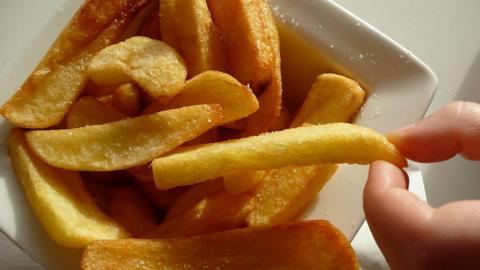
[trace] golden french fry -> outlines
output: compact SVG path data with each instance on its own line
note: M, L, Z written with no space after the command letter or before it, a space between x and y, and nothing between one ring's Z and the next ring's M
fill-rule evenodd
M123 169L143 164L160 155L173 149L177 146L203 133L220 122L222 115L220 106L216 104L205 104L175 109L100 125L96 125L64 130L42 130L30 131L26 133L26 138L33 151L42 159L53 166L66 169L86 171L106 171Z
M249 211L249 206L248 202L252 200L253 194L248 193L244 193L237 195L229 195L226 191L222 191L199 201L192 209L173 217L157 226L151 231L146 234L144 238L165 238L184 237L203 234L236 228L243 226L246 217Z
M223 119L221 124L227 123L248 116L257 110L259 105L255 96L248 87L242 85L236 79L229 75L221 72L213 71L206 71L187 81L180 93L171 100L167 101L160 100L146 108L144 113L149 113L162 110L197 104L208 104L215 103L222 105Z
M329 165L319 165L295 167L287 167L279 169L266 171L264 177L255 188L256 193L251 212L248 215L246 221L249 226L255 226L288 222L296 218L314 198L335 172L338 165Z
M127 12L121 13L121 17L115 20L78 54L53 70L32 86L28 83L18 90L15 95L8 100L2 107L0 111L3 116L16 126L28 128L44 128L53 126L59 123L67 113L73 103L80 94L88 79L87 72L87 66L91 59L101 50L107 46L117 41L130 21L136 11L144 5L146 1L140 1Z
M120 270L149 269L222 269L228 270L241 269L257 269L312 270L316 269L329 270L352 270L360 268L356 256L347 238L336 228L327 221L318 220L240 229L182 239L157 239L153 240L137 239L106 241L98 241L87 247L82 257L81 270L114 269Z
M332 164L310 166L288 167L269 171L257 188L253 209L247 218L247 222L250 226L286 222L291 220L298 216L301 212L315 197L320 190L336 171L337 166ZM312 87L300 110L291 125L296 126L304 123L319 124L348 121L357 113L363 102L364 92L356 82L342 76L330 74L320 75Z
M224 190L224 185L221 179L209 181L192 186L189 190L182 194L171 206L168 210L164 218L164 222L170 220L194 208L200 201L217 193Z
M157 189L152 181L150 182L146 182L138 180L137 179L136 183L141 189L144 193L155 206L160 209L169 209L177 200L179 198L190 188L188 187L180 187L172 189L166 191Z
M88 67L88 75L97 85L115 85L130 82L135 82L150 95L153 97L169 97L173 96L179 92L185 81L187 74L186 66L178 53L172 48L164 42L140 36L135 36L123 42L112 45L102 50L93 58Z
M228 193L234 195L242 193L247 191L251 189L257 185L257 184L263 180L265 171L256 171L248 170L224 175L223 178L225 187Z
M142 235L147 231L153 228L156 224L155 210L148 200L133 186L124 186L114 189L110 212L111 217L124 227L135 237Z
M279 117L276 119L272 127L272 131L276 131L283 130L289 128L292 122L293 117L289 110L286 107L282 106L281 109Z
M192 140L187 142L182 145L185 146L190 146L202 144L211 143L216 142L220 140L220 134L218 128L213 128ZM152 175L152 182L153 180L153 173ZM150 173L152 173L150 168Z
M23 131L14 128L10 134L8 142L10 155L17 178L24 188L26 196L36 215L46 231L53 240L60 245L70 247L84 247L94 240L124 238L129 236L125 230L101 212L85 189L82 180L77 172L68 171L52 167L42 161L33 154L26 144Z
M292 127L296 127L301 125L306 122L312 124L322 123L345 122L350 120L350 118L356 114L362 105L365 95L364 91L357 82L348 78L339 75L326 73L318 76L307 95L305 100L292 123ZM342 108L340 111L338 107Z
M217 70L221 71L225 70L226 58L220 34L212 19L206 0L162 0L160 3L160 25L163 40L177 50L184 58L187 64L190 78L202 72L209 70Z
M139 115L141 103L140 96L140 90L137 86L127 83L128 84L123 84L119 86L116 90L114 94L111 102L111 106L113 107L123 114L132 117Z
M156 159L152 162L154 178L157 187L163 189L192 184L216 178L229 173L233 173L245 170L253 170L272 169L287 166L296 166L329 163L349 163L368 164L376 160L385 160L403 168L406 164L405 160L391 143L382 135L370 129L346 123L337 123L325 125L301 127L245 138L211 144L167 155Z
M126 118L126 116L109 106L99 101L92 97L88 96L84 96L77 100L73 105L66 118L67 128L74 128L81 127L89 125L94 125L107 123L117 121Z
M264 85L269 83L272 79L272 72L275 68L276 55L278 44L278 35L273 18L268 5L266 1L232 0L228 1L208 0L208 4L214 21L221 33L225 42L227 54L227 63L230 73L242 83L251 85L254 91L260 90Z

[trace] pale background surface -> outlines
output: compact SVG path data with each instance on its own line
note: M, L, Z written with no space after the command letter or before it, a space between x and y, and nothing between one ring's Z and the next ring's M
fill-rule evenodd
M411 51L430 66L437 74L440 82L438 91L430 108L429 114L454 99L465 99L480 102L480 19L478 15L480 8L480 1L474 0L451 1L447 0L423 0L419 1L409 0L398 1L392 0L338 0L336 1L386 34ZM52 18L59 10L46 9L40 0L1 0L0 7L0 47L5 49L0 52L0 69L8 68L8 64L14 60L26 45L23 41L23 33L43 29L47 18ZM480 182L475 177L480 174L480 166L473 162L464 162L458 157L451 161L431 166L422 166L428 199L435 206L457 199L480 199ZM0 234L0 268L5 270L28 269L41 269L34 265L13 246L4 236ZM1 33L6 27L17 29L18 35L7 37ZM11 21L5 14L16 14L17 21ZM47 0L60 4L66 0Z

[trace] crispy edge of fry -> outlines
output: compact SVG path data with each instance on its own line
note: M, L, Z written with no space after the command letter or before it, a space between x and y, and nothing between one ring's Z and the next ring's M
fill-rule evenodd
M201 134L218 124L222 119L221 107L217 104L206 104L180 108L149 115L126 119L110 123L63 130L35 130L26 132L26 139L32 150L43 160L53 166L72 170L93 171L107 171L124 169L144 164L152 159ZM146 144L153 148L151 141L146 141L143 145L139 142L145 141L146 135L150 139L160 140L163 144L158 144L156 148L145 149ZM181 131L176 125L180 125L181 120L186 128ZM148 154L140 155L140 149L149 150ZM110 149L110 153L105 153L105 149ZM128 144L137 146L130 148ZM192 118L194 114L198 118ZM130 137L133 133L134 139ZM176 132L176 136L171 135ZM140 127L143 133L139 131ZM131 155L135 156L134 160ZM161 134L164 138L160 138ZM128 136L129 140L125 140Z
M333 123L335 124L305 126L251 137L199 146L194 149L180 152L174 152L170 154L153 160L152 167L156 186L161 189L167 189L178 186L194 184L216 178L228 173L238 172L244 170L258 170L273 169L285 166L300 166L327 163L350 163L367 164L375 160L385 160L403 168L407 162L394 146L382 135L371 129L346 123ZM205 160L210 161L205 165Z
M346 237L336 228L327 221L316 220L295 222L270 226L264 226L245 228L181 239L175 239L133 240L98 241L87 247L83 255L81 265L82 270L103 269L109 267L121 270L126 269L142 269L146 265L169 267L187 265L194 269L206 268L211 269L218 267L226 269L330 269L347 270L358 269L359 265L354 250Z
M10 156L12 160L12 164L18 180L22 184L27 198L41 224L52 239L60 245L68 247L84 247L91 242L103 238L122 238L130 236L123 228L101 212L85 188L82 180L77 172L68 171L52 167L36 157L26 144L23 131L19 129L12 129L8 140ZM66 200L58 205L51 200ZM67 220L65 215L70 216ZM63 208L63 210L58 209L57 207Z
M221 35L213 21L211 14L208 8L206 0L162 0L160 3L160 26L163 39L180 53L186 61L188 68L188 77L192 77L202 72L209 70L215 70L222 71L226 70L226 57L222 40Z
M75 100L81 93L88 79L86 70L88 62L98 51L119 39L121 35L135 14L146 4L148 0L140 0L127 11L120 14L120 17L112 21L110 25L106 28L85 48L78 54L52 71L41 80L38 84L21 87L0 109L0 113L12 123L17 126L28 128L45 128L58 124L64 117ZM68 86L58 84L61 79L64 84L68 81L70 89L60 95L53 93ZM53 98L57 98L56 102L47 107L43 99L50 101Z
M154 208L146 198L142 196L143 194L134 186L121 186L114 189L112 199L110 210L110 216L125 228L132 236L136 237L141 235L152 228L156 225L156 217Z

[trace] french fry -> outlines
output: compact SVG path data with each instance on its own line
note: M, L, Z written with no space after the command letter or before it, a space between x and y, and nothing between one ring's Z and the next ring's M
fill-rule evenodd
M126 116L133 117L138 115L140 111L141 102L140 97L140 90L137 86L127 83L119 86L116 90L114 94L110 105Z
M190 78L202 72L209 70L215 70L222 71L226 70L226 58L220 34L212 19L206 0L162 0L160 3L160 26L163 39L167 43L176 49L184 58L187 64Z
M233 173L245 170L253 170L272 169L287 166L297 166L327 163L349 163L368 164L376 160L385 160L403 168L406 164L405 160L391 143L382 135L370 129L346 123L337 123L325 125L300 127L257 136L216 143L198 147L194 149L171 154L155 159L152 163L154 178L157 187L161 189L167 189L178 186L188 185L216 178L229 173Z
M73 105L71 109L67 115L66 120L67 128L74 128L92 125L108 123L120 120L126 118L126 116L109 106L99 101L92 97L88 96L85 96L78 99Z
M223 119L221 125L248 116L257 110L259 106L256 98L249 88L242 85L234 78L227 74L215 71L206 71L187 81L180 93L171 100L167 101L160 100L146 108L143 114L162 110L197 104L208 104L215 103L222 105Z
M277 118L272 127L272 131L277 131L287 129L291 125L293 118L292 114L290 112L286 107L282 106L281 109L279 117Z
M250 204L249 204L254 194L244 193L237 195L229 195L226 191L222 191L199 201L193 208L158 225L144 236L144 238L171 238L192 236L231 229L240 227L244 225L244 221L249 211Z
M164 42L140 36L135 36L123 42L112 45L102 50L93 58L88 67L88 75L97 85L115 85L130 82L135 82L150 95L153 97L171 97L179 92L185 81L187 74L186 67L180 55L172 48Z
M221 119L221 107L216 104L207 104L181 108L100 125L96 125L64 130L38 130L26 132L26 138L33 151L42 159L53 166L66 169L86 171L107 171L124 169L146 163L152 159L201 134L219 123Z
M166 191L157 189L154 184L153 181L149 182L139 181L137 179L136 183L140 188L143 192L156 207L160 209L169 209L177 200L179 198L187 191L189 187L180 187L172 189Z
M356 256L348 240L339 230L326 221L305 221L293 223L240 229L183 239L166 239L144 240L136 239L105 241L98 241L87 247L82 257L81 270L110 269L124 270L147 269L279 269L287 270L292 269L352 270L360 268Z
M290 221L298 216L305 207L311 202L337 169L337 165L331 164L309 166L289 167L269 171L257 187L253 209L247 218L247 225L254 226L285 222ZM361 87L354 81L342 76L330 74L324 74L317 77L317 81L313 85L291 125L293 127L303 124L326 124L334 122L347 122L357 113L363 103L365 93Z
M358 111L362 105L365 96L365 92L356 81L352 80L340 75L326 73L318 76L307 95L305 100L292 123L292 127L296 127L301 125L306 122L312 124L323 123L345 122L349 121Z
M185 146L190 146L202 144L211 143L216 142L220 140L220 134L218 128L213 128L192 140L187 142L182 145ZM150 173L152 173L151 169L150 168ZM153 178L153 173L152 175L152 180Z
M20 129L12 129L8 140L9 152L18 181L22 184L27 198L37 217L50 237L57 243L62 246L79 248L84 247L94 240L124 238L130 236L123 228L101 212L85 189L82 180L77 172L68 171L52 167L39 159L31 152L25 141L24 134Z
M147 199L133 186L124 186L114 189L113 195L110 216L130 232L132 236L137 237L144 234L147 231L154 227L156 223L156 218L154 209Z
M227 174L223 176L224 184L226 189L229 194L234 195L242 193L247 191L251 189L256 185L263 180L265 171L258 171L246 170L248 171L243 171L231 174Z
M170 220L182 214L195 207L198 203L204 199L221 191L224 190L224 185L221 179L209 181L192 186L192 187L178 198L171 206L168 210L164 218L164 222Z
M224 39L227 53L227 63L229 72L242 83L251 85L253 90L257 91L270 82L272 78L272 72L275 67L276 50L275 46L278 46L278 35L276 31L275 24L268 5L266 1L232 0L228 1L208 0L208 6L216 26L218 27Z
M133 16L148 1L144 0L138 2L126 12L121 13L120 17L115 20L78 54L66 61L50 72L35 84L31 85L28 83L18 90L15 95L8 100L1 108L0 113L13 124L19 127L32 128L45 128L53 126L59 123L67 113L73 103L80 94L88 79L87 72L87 66L91 59L102 49L118 40Z

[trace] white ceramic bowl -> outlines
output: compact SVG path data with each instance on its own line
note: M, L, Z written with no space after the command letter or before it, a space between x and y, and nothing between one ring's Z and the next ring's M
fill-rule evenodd
M369 97L362 111L356 119L356 123L384 132L417 120L423 116L437 87L437 78L430 68L408 51L360 19L332 1L310 0L271 0L272 6L278 19L305 41L321 51L325 57L334 61L324 65L325 71L334 71L356 78L368 89ZM73 269L78 268L81 251L59 247L49 239L34 216L12 171L4 142L10 127L2 118L0 122L0 140L2 144L0 148L0 229L24 251L47 269ZM11 53L13 61L0 69L0 82L4 90L0 94L0 103L6 101L34 67L59 32L80 4L79 1L54 0L42 2L42 10L29 9L24 1L14 2L26 6L23 12L30 12L38 21L39 31L20 31L16 28L2 27L6 32L2 36L22 40L22 44L29 44L20 54L15 47L0 48L3 53ZM308 219L319 218L328 219L341 229L348 237L352 238L364 219L361 200L362 189L366 178L367 166L342 166L303 216ZM0 13L11 21L15 21L16 14L4 14ZM290 51L289 54L293 60L297 52ZM38 16L38 12L43 12L48 16ZM283 64L288 65L290 60L285 59ZM312 83L306 80L305 85Z

